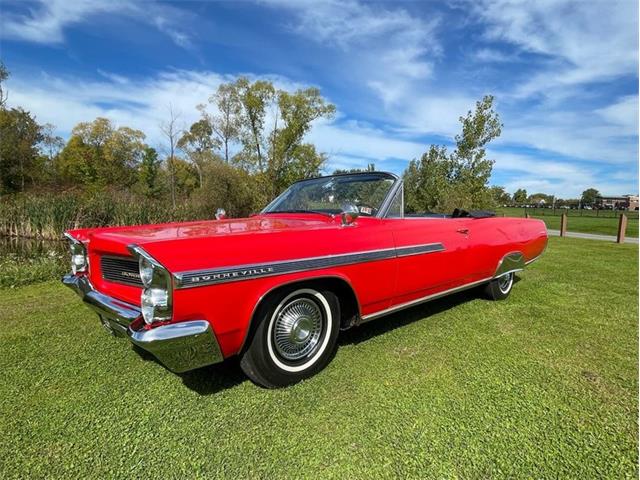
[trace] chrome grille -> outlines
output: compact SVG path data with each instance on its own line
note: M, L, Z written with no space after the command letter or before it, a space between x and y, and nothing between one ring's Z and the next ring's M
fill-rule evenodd
M101 259L101 269L103 279L113 282L120 283L142 287L142 283L140 279L138 261L132 258L128 257L102 256Z

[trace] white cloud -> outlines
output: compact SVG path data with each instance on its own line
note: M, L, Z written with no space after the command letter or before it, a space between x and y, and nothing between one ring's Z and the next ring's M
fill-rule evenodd
M549 90L564 89L591 82L602 81L624 75L636 75L638 68L638 3L631 1L591 1L577 2L573 0L541 0L532 2L527 0L474 0L472 4L474 14L485 22L487 38L496 41L505 41L517 46L527 52L546 56L553 60L548 68L544 68L516 90L519 95L526 96L536 93L550 94Z
M338 49L337 55L344 55L349 59L345 64L349 69L349 75L356 77L371 89L388 105L401 101L412 83L429 78L433 69L433 60L441 55L441 47L436 37L436 31L440 18L435 15L426 20L397 7L392 9L353 0L340 1L334 0L315 1L285 0L261 0L264 4L285 9L293 14L296 23L289 27L295 32L309 39Z
M209 96L226 77L210 72L173 71L162 73L153 78L138 80L117 76L117 82L113 78L103 81L91 80L75 77L55 77L44 75L39 78L11 78L8 84L11 105L20 105L35 114L40 123L49 122L57 126L60 133L66 136L79 121L90 121L99 116L107 117L120 125L124 125L143 130L148 136L151 143L159 143L161 139L159 128L159 123L167 118L169 104L176 111L181 113L181 120L186 126L197 119L199 115L195 108L197 104L205 102ZM102 72L102 76L111 77L108 73Z
M524 146L565 156L606 164L625 164L636 172L638 158L637 127L638 106L636 97L632 96L616 101L607 107L591 110L580 105L570 105L566 110L553 106L544 105L527 109L520 108L516 110L511 109L503 118L505 125L502 136L496 141L496 145Z
M472 53L472 57L475 61L486 63L497 63L510 62L516 60L518 56L511 55L504 52L500 50L491 48L481 48Z
M392 133L377 129L361 127L352 122L332 123L320 122L310 133L308 139L319 147L321 151L328 153L332 157L342 157L346 156L367 159L362 166L366 166L367 162L379 162L386 159L404 159L408 161L424 152L425 148L423 144L394 137Z
M609 123L620 127L619 131L621 135L636 135L638 132L638 104L639 100L638 95L630 95L622 98L618 101L606 107L596 110L595 113L599 114L603 119Z
M507 191L512 193L519 188L524 188L530 193L542 192L555 195L560 198L577 198L587 188L593 187L606 194L613 195L620 195L632 192L637 192L637 172L630 171L623 166L594 168L592 164L569 162L563 159L553 160L542 160L534 156L491 150L488 155L495 160L494 170L509 179L505 182L501 182Z
M176 15L177 11L168 7L149 2L139 3L129 0L37 0L38 8L28 8L28 13L18 14L13 12L3 11L0 17L0 37L5 38L44 44L59 44L65 42L64 30L71 26L87 22L102 14L109 14L133 17L142 22L150 23L167 35L178 45L184 48L191 48L191 41L189 36L180 30L168 19Z

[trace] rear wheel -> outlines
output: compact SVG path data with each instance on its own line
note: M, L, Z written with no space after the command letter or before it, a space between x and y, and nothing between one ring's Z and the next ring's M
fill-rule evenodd
M334 356L337 345L340 313L338 300L333 292L316 290L309 288L300 288L275 294L260 307L255 319L257 326L241 358L241 367L250 379L259 385L269 388L276 388L296 383L313 375L324 368Z
M493 280L485 286L485 293L488 298L492 300L500 300L504 299L508 297L512 289L514 281L514 273L512 272L501 276Z

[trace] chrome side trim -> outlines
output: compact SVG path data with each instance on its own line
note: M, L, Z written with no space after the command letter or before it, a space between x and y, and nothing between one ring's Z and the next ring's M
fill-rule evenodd
M517 251L506 254L499 262L494 275L493 278L497 278L511 273L523 270L525 265L524 255L520 252Z
M342 266L420 254L433 253L446 250L440 242L396 248L391 248L358 252L305 258L300 259L231 266L205 270L197 270L174 273L175 288L180 289L267 277L312 270L316 270L338 266Z
M490 281L493 277L489 277L466 284L419 298L408 302L392 306L386 309L366 315L362 315L360 323L364 323L389 314L427 302L439 298L462 291L472 288L476 286Z
M440 243L434 243L430 244L412 246L402 247L396 249L396 257L403 257L417 255L427 253L439 252L445 250L444 246Z

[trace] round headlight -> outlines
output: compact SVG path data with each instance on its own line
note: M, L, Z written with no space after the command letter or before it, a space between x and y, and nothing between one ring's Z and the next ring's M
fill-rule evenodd
M158 312L166 309L168 305L168 294L167 290L156 288L144 289L141 295L141 310L144 321L148 324L165 319L161 312Z
M149 287L153 281L154 269L154 265L150 261L143 257L140 257L139 264L139 269L140 277L142 282L145 287Z

